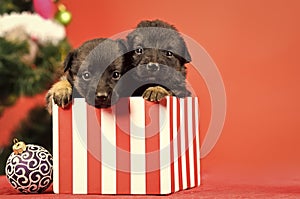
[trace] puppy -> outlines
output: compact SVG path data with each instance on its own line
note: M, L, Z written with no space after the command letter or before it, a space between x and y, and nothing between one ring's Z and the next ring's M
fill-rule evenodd
M46 95L47 110L51 113L51 104L52 98L58 106L67 107L72 101L72 97L84 97L87 103L98 108L107 108L116 102L118 98L118 94L114 90L114 88L120 78L125 71L125 61L123 54L128 50L123 40L115 40L101 38L90 40L84 43L78 48L70 52L67 56L64 62L64 68L65 74L61 78L61 80L53 85Z
M138 24L136 29L127 36L129 51L128 55L131 63L131 67L133 70L132 75L132 79L136 81L135 85L142 85L134 91L133 95L142 96L146 99L152 101L158 101L167 95L171 95L179 97L185 97L191 95L190 91L187 90L185 81L186 77L186 69L185 64L191 61L191 58L185 43L183 39L175 27L165 22L158 20L150 21L142 21Z

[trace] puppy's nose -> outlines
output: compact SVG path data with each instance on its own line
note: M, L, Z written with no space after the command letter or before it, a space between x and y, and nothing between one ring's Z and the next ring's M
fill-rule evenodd
M96 99L102 101L106 101L108 98L108 93L106 92L97 92L96 95Z
M148 71L154 72L159 70L159 64L157 63L153 63L151 62L146 65L148 66L146 66Z

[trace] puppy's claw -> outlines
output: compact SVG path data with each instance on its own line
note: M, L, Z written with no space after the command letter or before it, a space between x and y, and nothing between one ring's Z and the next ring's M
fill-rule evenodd
M150 98L152 91L147 89L143 94L143 98L146 100L152 101L151 100Z
M62 107L65 108L71 103L70 96L64 96L63 100L61 101L63 102Z
M165 97L171 95L171 93L162 87L160 86L156 86L154 87L150 87L145 90L142 96L143 96L143 98L149 101L155 102L153 101L159 101L163 99Z
M168 95L168 92L165 96L165 93L157 92L156 97L157 100L159 101L164 98L164 97Z

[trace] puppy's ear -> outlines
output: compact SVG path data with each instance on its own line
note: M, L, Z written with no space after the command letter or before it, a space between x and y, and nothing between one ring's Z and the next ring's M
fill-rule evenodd
M133 33L132 31L131 33L129 33L126 37L128 50L131 50L133 41L132 40L133 35L132 37Z
M128 35L127 36L127 46L129 51L134 50L134 48L142 43L142 35L138 33L138 30L135 30L135 31L131 33Z
M72 65L73 60L77 57L77 49L74 50L70 52L69 52L64 61L64 72L68 71L71 67Z
M123 39L117 39L117 41L119 45L119 47L123 53L127 53L128 51L128 46L127 42Z
M183 56L184 60L184 63L188 63L191 62L191 57L186 45L185 43L183 46L184 53L183 51L184 58Z

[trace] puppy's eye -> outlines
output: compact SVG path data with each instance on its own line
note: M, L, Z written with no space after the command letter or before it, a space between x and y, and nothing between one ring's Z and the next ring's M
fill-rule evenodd
M120 72L116 71L115 70L112 74L112 79L116 80L120 79L121 75Z
M143 53L143 48L142 47L138 47L135 51L135 53L139 55Z
M170 51L166 51L166 56L168 57L172 57L173 55L174 54Z
M82 77L85 81L89 81L91 78L91 73L87 71L82 74Z

